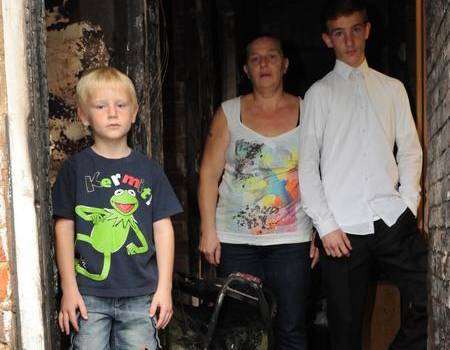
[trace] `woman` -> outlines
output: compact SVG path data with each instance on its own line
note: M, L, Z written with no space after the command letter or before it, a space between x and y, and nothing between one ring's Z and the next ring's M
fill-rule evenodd
M261 278L272 290L277 298L278 312L275 324L277 349L307 349L305 317L311 260L316 261L317 251L312 245L310 250L312 227L309 219L300 207L300 198L298 184L298 138L301 99L283 91L283 77L288 67L288 59L284 57L280 41L274 37L262 36L251 41L246 48L246 62L244 69L253 86L252 93L226 101L216 112L206 143L200 171L199 204L201 216L201 233L200 250L210 264L217 265L219 274L225 276L236 271L248 273Z

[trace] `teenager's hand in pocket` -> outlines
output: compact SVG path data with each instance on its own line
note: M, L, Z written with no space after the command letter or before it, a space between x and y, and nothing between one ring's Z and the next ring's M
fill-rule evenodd
M321 237L323 246L325 251L328 256L337 257L339 258L343 256L349 257L352 249L351 244L347 236L341 229L337 229Z
M157 322L156 323L156 329L163 329L167 326L171 319L173 314L173 308L171 292L170 288L158 288L153 296L149 312L151 317L156 317Z
M70 288L64 289L61 301L61 306L58 317L58 321L61 332L65 332L66 336L70 334L70 323L73 327L77 333L79 330L77 316L77 309L83 319L87 320L88 318L87 310L83 299L76 286Z

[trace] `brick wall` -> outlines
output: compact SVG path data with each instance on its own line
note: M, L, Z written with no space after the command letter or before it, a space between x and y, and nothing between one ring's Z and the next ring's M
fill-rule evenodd
M430 284L430 320L429 349L450 349L450 239L448 239L450 198L449 179L449 172L450 154L448 150L449 142L450 90L450 70L449 66L450 52L450 4L448 0L427 0L425 4L426 36L427 113L428 139L426 190L429 204L429 223L428 227L430 238L429 280Z

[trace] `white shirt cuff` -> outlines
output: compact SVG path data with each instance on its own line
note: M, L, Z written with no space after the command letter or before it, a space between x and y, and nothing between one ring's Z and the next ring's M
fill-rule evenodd
M340 228L338 224L336 223L334 219L330 219L330 220L321 223L316 226L318 233L321 238L327 234Z

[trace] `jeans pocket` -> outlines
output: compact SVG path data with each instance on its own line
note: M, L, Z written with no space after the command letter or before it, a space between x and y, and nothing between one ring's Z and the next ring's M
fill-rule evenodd
M71 328L69 338L69 348L67 349L71 350L76 349L74 344L75 342L75 338L77 334L77 333L71 324ZM77 318L77 322L79 328L80 326L80 322L82 319L81 315L78 311L76 316Z
M73 349L74 340L75 332L72 330L69 336L70 340L69 338L69 345L68 349L70 350L74 350Z
M158 335L158 331L156 327L156 316L151 317L150 315L151 321L151 322L153 329L154 339L158 349L162 349L161 343Z

